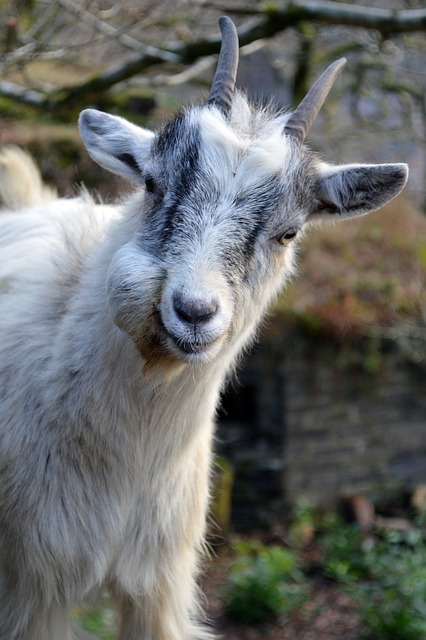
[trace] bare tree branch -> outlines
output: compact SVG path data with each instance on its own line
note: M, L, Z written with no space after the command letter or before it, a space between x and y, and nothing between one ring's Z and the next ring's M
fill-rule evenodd
M168 51L147 46L140 54L129 59L125 62L114 66L101 73L94 75L86 81L76 86L64 87L57 91L45 95L41 92L32 90L28 91L10 82L0 82L0 94L26 104L39 107L59 108L69 106L76 103L84 96L89 96L109 89L116 84L128 79L150 67L160 63L169 62L176 64L185 64L192 63L202 56L210 55L219 51L221 39L218 34L211 38L191 43L180 43L174 46L173 51Z
M46 97L41 92L25 89L14 83L4 81L0 83L0 94L5 97L10 98L18 102L32 106L42 108L46 106Z
M0 82L0 95L6 96L20 102L41 108L63 108L76 104L109 89L118 83L128 79L156 65L170 63L175 66L184 65L193 65L201 58L215 54L219 51L221 38L218 32L213 36L190 42L180 42L170 45L166 49L143 44L134 38L124 34L118 29L108 24L71 0L57 0L62 6L104 34L112 37L127 47L138 51L137 55L96 74L77 86L67 86L48 92L28 90L8 82ZM336 25L344 25L378 30L384 35L395 33L426 30L426 9L395 11L383 9L374 9L323 0L294 0L283 6L275 5L271 8L243 8L231 4L221 7L225 10L234 13L252 14L253 18L238 29L241 46L272 36L304 21L316 21ZM30 42L11 54L17 58L35 55L40 44Z
M220 10L236 14L259 16L263 16L267 19L273 18L276 22L275 29L282 30L283 26L291 26L305 20L323 22L329 24L376 29L384 35L395 33L405 33L417 31L426 31L426 9L401 10L397 11L384 9L370 8L366 6L358 6L324 0L292 0L284 6L277 4L268 9L261 6L246 9L232 3L220 4Z
M153 56L165 62L175 62L173 55L166 51L155 47L144 44L123 32L127 27L123 27L119 30L102 20L71 0L57 0L57 2L68 11L96 29L106 35L115 39L121 44L126 47L149 56Z

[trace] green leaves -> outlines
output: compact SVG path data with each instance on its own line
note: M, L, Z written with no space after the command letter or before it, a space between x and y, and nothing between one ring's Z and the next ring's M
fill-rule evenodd
M324 572L329 576L344 584L348 592L356 601L363 621L368 629L372 640L415 640L426 637L426 545L421 531L415 529L408 531L383 531L377 540L365 539L357 525L348 525L336 520L333 525L326 533L323 540L325 550L324 563Z
M238 556L229 573L226 587L223 594L225 608L229 616L240 621L252 624L259 624L271 622L281 615L290 613L301 605L307 594L307 581L301 570L296 556L290 551L278 546L266 546L257 541L235 544Z

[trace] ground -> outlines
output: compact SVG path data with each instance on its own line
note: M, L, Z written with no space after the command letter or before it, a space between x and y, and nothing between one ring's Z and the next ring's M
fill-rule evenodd
M296 613L289 618L280 620L274 624L256 627L234 623L224 616L217 600L212 598L209 609L215 629L224 638L228 640L289 640L342 640L359 640L363 637L361 624L353 604L348 596L344 594L339 586L319 576L312 579L312 598L302 611Z

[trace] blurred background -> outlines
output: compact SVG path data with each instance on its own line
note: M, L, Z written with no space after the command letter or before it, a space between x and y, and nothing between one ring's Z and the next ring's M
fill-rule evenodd
M83 148L75 123L80 110L88 105L121 115L143 126L155 128L179 107L203 101L208 94L220 45L218 17L225 13L234 19L239 31L242 52L237 84L255 100L274 104L278 109L295 107L327 64L344 55L348 61L310 134L310 146L331 162L408 162L411 176L403 194L383 210L364 219L312 231L299 253L299 275L278 300L257 344L244 362L237 379L225 394L218 417L217 458L211 536L217 557L209 563L203 583L214 625L229 639L287 638L323 640L337 638L426 638L426 575L419 573L426 564L425 531L426 515L426 137L426 4L422 0L353 2L298 0L243 1L133 0L1 0L0 5L0 144L19 144L34 155L46 181L56 186L61 197L76 194L83 184L104 201L113 202L129 192L130 186L94 165ZM111 637L114 618L107 604L99 609L75 613L83 625L106 638Z

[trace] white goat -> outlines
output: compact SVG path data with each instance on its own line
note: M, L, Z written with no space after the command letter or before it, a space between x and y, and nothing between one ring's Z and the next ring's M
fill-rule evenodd
M198 620L195 576L205 530L214 415L224 381L253 334L266 309L293 270L293 239L313 220L338 220L366 213L393 198L406 182L408 168L404 164L331 166L322 163L302 144L344 61L329 66L292 115L257 109L234 89L239 45L232 21L221 18L222 49L208 103L181 112L156 134L90 108L80 115L81 133L90 154L100 165L141 185L123 207L96 206L88 197L55 201L17 213L3 213L0 217L0 597L0 640L68 640L74 636L67 619L72 606L109 587L121 613L120 640L187 640L209 636Z

